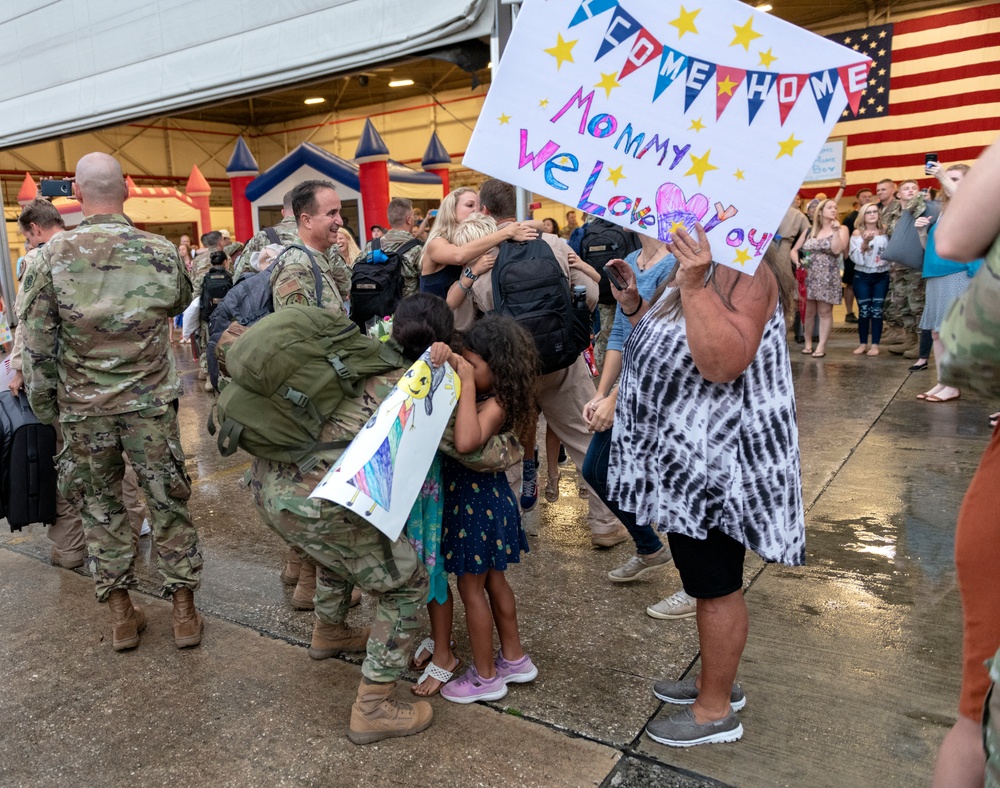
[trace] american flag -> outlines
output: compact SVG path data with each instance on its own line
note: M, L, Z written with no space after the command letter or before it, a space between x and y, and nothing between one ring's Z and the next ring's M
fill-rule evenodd
M870 57L873 61L869 73L868 85L862 95L858 115L854 116L849 108L845 108L842 114L842 120L861 119L885 116L890 112L889 100L893 31L893 23L848 31L827 37L832 40Z
M924 175L924 153L936 152L942 164L971 163L1000 135L1000 3L990 2L896 18L895 23L829 37L843 44L846 37L876 61L869 79L888 78L888 84L869 84L860 104L864 114L839 121L830 136L846 138L848 196L863 187L873 188L881 178L916 179L923 186L937 186L937 180ZM884 31L891 44L884 56L878 54L882 47L870 47L871 31ZM831 192L828 187L801 190L802 195L811 197L817 191ZM879 112L881 96L890 97ZM855 40L868 32L869 40ZM884 66L887 74L878 75Z

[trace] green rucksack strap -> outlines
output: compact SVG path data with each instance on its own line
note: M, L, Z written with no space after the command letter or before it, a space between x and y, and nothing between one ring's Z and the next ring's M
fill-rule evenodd
M245 426L231 419L227 419L222 422L217 442L217 446L222 456L229 456L235 453L238 447L239 440L240 436Z
M392 553L392 543L384 533L380 532L380 535L383 548L383 554L385 563L385 567L394 581L399 582L401 578Z

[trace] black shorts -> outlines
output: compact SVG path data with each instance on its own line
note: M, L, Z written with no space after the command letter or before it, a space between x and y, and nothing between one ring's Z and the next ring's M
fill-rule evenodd
M707 599L721 597L741 590L743 585L743 570L746 547L717 529L710 529L706 539L702 540L675 533L668 533L668 542L675 565L680 575L685 592L696 599Z
M848 258L844 258L844 271L842 275L842 283L846 286L852 286L853 284L855 272L855 263Z

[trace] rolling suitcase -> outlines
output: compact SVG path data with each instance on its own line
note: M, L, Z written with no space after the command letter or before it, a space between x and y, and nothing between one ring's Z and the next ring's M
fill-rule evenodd
M56 432L53 426L40 423L31 410L25 393L15 398L7 389L0 392L0 516L5 516L13 532L33 523L53 524L56 518L56 486L57 476L54 460L56 449Z

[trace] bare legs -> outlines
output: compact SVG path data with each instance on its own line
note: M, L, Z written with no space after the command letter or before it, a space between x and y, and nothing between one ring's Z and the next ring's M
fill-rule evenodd
M984 782L985 762L981 724L959 714L957 721L943 740L935 766L932 788L981 788Z
M458 577L458 587L466 612L466 620L475 669L483 679L492 679L495 675L493 644L494 624L499 635L504 658L510 661L517 661L524 656L516 620L516 604L513 592L505 578L504 573L492 569L481 575L466 574Z
M730 713L730 697L741 657L746 644L748 628L748 615L743 590L741 589L731 594L713 599L698 599L696 617L702 661L701 672L697 680L699 693L693 707L695 718L700 723L721 719Z
M832 311L833 305L825 302L820 301L816 303L819 315L819 341L815 351L817 355L821 355L825 353L825 347L832 329L833 321L833 316Z
M431 661L440 668L452 672L457 668L458 661L451 649L453 618L453 600L450 589L445 603L429 602L427 606L430 621L431 637L435 645ZM439 680L429 676L423 683L413 686L412 691L415 695L427 697L435 693L442 684Z
M932 331L934 356L937 374L938 383L930 390L921 395L919 398L932 401L946 401L958 398L961 393L960 389L941 383L940 370L941 360L945 351L944 346L937 331Z

